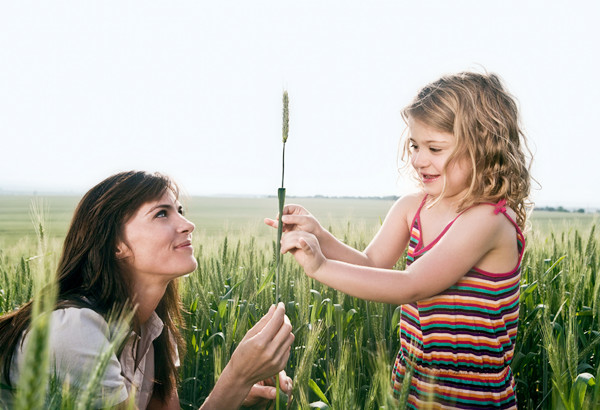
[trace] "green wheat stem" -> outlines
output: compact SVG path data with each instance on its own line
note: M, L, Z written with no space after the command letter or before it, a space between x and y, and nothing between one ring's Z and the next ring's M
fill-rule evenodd
M29 329L29 340L24 349L24 360L18 380L15 401L15 409L21 409L42 408L46 397L50 373L50 353L48 345L50 330L50 315L53 310L56 299L56 286L53 271L47 259L47 238L45 234L45 223L47 210L43 201L34 201L31 205L31 214L37 238L39 258L35 258L34 277L35 296L33 302L31 322Z
M285 188L278 188L278 209L279 215L278 219L277 242L276 262L277 266L276 277L276 292L275 296L276 300L276 303L279 302L280 291L279 287L279 283L281 268L281 250L280 252L281 245L281 241L283 225L281 221L281 217L283 213L283 211L285 200L285 196L286 192Z
M276 273L275 296L276 303L278 303L280 298L280 283L281 261L281 241L283 225L281 220L285 201L285 192L286 192L284 183L285 167L285 145L287 141L289 130L289 99L287 91L284 91L283 96L282 132L282 141L283 145L282 150L282 169L281 186L278 190L278 223L276 249L276 262L277 268ZM276 375L276 393L275 406L276 410L280 410L280 388L279 377Z
M284 188L284 182L285 164L285 142L283 143L282 156L282 177L281 188Z
M282 131L282 141L283 145L282 150L282 171L281 186L278 190L278 223L276 249L276 262L277 268L276 272L275 303L279 302L280 291L279 287L281 267L281 245L280 245L282 234L283 225L281 220L285 201L285 187L284 183L285 167L285 145L287 141L289 132L289 97L287 91L284 91L283 96Z

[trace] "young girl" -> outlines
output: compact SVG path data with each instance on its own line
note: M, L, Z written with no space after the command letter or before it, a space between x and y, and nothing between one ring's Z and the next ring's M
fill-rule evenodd
M510 367L517 335L520 268L524 245L522 230L525 226L530 179L524 136L519 128L517 106L495 74L462 73L444 77L424 87L402 114L409 127L405 150L421 188L420 192L400 198L390 210L380 230L363 253L345 245L332 236L302 206L290 205L285 208L282 219L285 233L280 251L292 253L310 277L350 295L369 300L402 305L400 334L401 347L393 368L393 390L399 394L405 375L411 373L408 401L410 408L516 408L515 382ZM391 270L408 246L405 271ZM270 226L277 226L276 220L265 220Z
M97 360L109 343L109 326L106 320L111 311L126 309L133 303L136 307L130 333L118 355L113 353L100 384L104 394L95 403L99 406L107 405L107 401L125 406L135 390L135 408L180 409L177 391L179 353L185 349L178 327L182 321L176 278L196 270L197 264L191 243L194 224L184 218L176 184L165 175L131 171L113 175L92 188L79 203L66 237L57 273L58 289L58 303L50 318L49 347L51 354L52 374L83 387L95 368ZM280 372L281 389L289 393L292 381L283 372L294 336L282 304L275 306L249 331L237 347L202 409L234 409L243 404L257 404L265 398L274 398L274 387L264 386L262 381ZM28 328L31 321L31 301L19 309L0 318L0 382L14 386L17 382L29 338ZM13 396L11 391L4 389L0 391L0 408L11 407Z

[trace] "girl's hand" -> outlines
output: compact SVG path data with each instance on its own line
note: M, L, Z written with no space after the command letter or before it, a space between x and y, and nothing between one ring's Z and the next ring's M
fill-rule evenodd
M327 260L323 254L318 240L316 236L310 233L302 231L293 231L284 235L281 242L281 252L284 253L289 252L294 256L296 260L304 269L307 275L314 278L316 273Z
M311 233L318 237L321 235L324 230L316 218L300 205L290 204L284 207L282 216L283 228L283 232L287 232L299 230ZM268 225L274 228L278 228L278 216L274 219L265 218L264 222Z
M275 377L272 377L254 384L250 392L243 403L243 407L250 407L253 409L264 409L271 401L275 400L276 396ZM283 369L279 374L280 387L281 391L288 395L290 398L292 389L292 379L286 375L285 371Z
M246 334L234 352L229 363L232 367L234 374L244 379L251 385L269 378L284 369L290 354L291 347L294 337L289 319L285 314L284 304L280 302L277 306L273 305L267 314L260 319Z

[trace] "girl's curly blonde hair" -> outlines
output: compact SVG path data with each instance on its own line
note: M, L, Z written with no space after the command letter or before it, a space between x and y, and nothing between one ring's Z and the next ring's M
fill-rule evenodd
M482 74L470 72L464 72L445 76L421 89L413 102L402 111L402 115L407 124L410 117L438 131L454 134L456 145L445 166L444 172L452 162L460 158L468 158L472 164L469 188L459 204L459 211L481 202L497 202L503 198L516 213L518 226L524 229L531 204L528 199L531 185L530 167L531 155L525 136L520 128L517 105L514 99L505 89L499 77L494 74ZM409 139L407 137L403 152L403 158L410 158ZM444 196L445 186L438 199Z

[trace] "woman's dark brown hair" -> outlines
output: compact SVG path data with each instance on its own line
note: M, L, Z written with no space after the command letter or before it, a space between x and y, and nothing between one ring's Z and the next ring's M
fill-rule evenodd
M57 308L69 306L88 307L106 317L111 311L126 309L131 298L123 265L119 264L116 255L117 245L121 238L123 226L143 204L161 198L168 189L178 197L179 191L175 183L163 174L134 171L115 174L101 182L86 193L78 205L66 237L57 272L58 297ZM165 326L161 335L154 341L155 359L155 393L164 401L176 387L178 373L173 358L176 351L184 352L183 339L178 329L182 322L180 300L176 281L171 281L156 310ZM19 309L0 318L0 361L2 365L4 380L10 385L10 369L17 344L22 334L28 329L31 319L31 301Z

